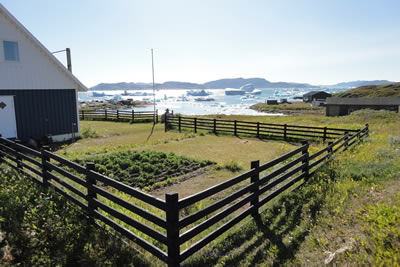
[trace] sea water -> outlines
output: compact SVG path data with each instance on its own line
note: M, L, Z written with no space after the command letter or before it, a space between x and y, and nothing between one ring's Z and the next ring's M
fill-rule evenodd
M254 97L245 97L242 95L227 96L224 89L211 89L207 91L212 93L208 97L215 99L215 101L196 101L196 97L187 96L188 89L166 90L161 89L155 91L156 108L161 115L167 109L172 110L176 113L187 115L209 115L214 114L237 115L279 115L258 112L249 108L250 106L259 103L264 103L268 99L277 99L275 100L286 99L291 102L302 101L294 97L299 97L308 92L317 90L325 91L329 93L341 92L349 88L337 88L333 89L327 88L263 88L257 88L262 91L260 95L256 95ZM105 100L115 98L122 99L145 100L153 103L153 95L141 96L123 96L125 90L109 90L107 91L97 91L79 92L78 95L79 102L86 102L98 100ZM135 108L135 111L152 111L154 108L153 104L148 106ZM127 90L127 93L141 92L142 93L152 94L153 90ZM103 93L107 96L99 97L93 97L93 92Z

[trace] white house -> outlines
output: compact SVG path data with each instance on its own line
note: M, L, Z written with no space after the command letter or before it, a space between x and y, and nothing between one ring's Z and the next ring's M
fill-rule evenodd
M79 135L79 122L77 96L77 91L84 91L88 89L60 62L0 3L0 134L7 138L17 138L23 140L51 137L52 141L63 141Z

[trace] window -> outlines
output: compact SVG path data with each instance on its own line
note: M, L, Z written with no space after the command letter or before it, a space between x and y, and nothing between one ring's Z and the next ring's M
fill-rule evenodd
M6 61L19 61L19 55L18 44L17 42L9 41L3 41L4 53L4 57Z

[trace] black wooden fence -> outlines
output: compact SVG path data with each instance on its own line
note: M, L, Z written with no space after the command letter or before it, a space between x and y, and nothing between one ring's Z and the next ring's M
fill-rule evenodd
M282 124L265 123L257 122L233 120L209 119L205 118L187 117L178 116L166 113L165 120L165 131L176 127L180 132L183 128L192 129L195 133L199 130L206 130L215 133L227 133L235 135L247 135L254 136L258 138L283 138L284 140L293 139L314 139L318 138L323 140L323 141L336 139L346 133L355 133L360 130L342 129L325 127L305 126Z
M326 147L310 156L307 140L303 142L301 146L269 162L262 164L258 161L251 162L251 170L196 194L180 199L177 193L170 193L165 195L165 200L159 199L96 172L92 163L84 167L67 160L44 149L39 152L12 141L0 137L0 161L25 174L41 185L52 188L82 208L91 219L97 219L110 226L170 266L176 266L248 216L259 217L260 208L283 192L306 181L328 159L335 153L344 150L358 142L369 134L368 126L349 135L349 130L337 140L328 143ZM210 197L218 199L218 194L235 186L240 188L206 207L188 214L188 207L196 204ZM165 215L161 217L149 211L121 198L112 192L116 191L122 192L158 210ZM114 208L116 204L148 222L146 224ZM139 233L134 233L126 227L122 223L134 228ZM183 251L180 246L187 246ZM146 240L142 235L148 236ZM111 203L107 204L105 199Z
M149 121L157 123L158 121L158 110L154 111L145 111L123 110L110 110L105 109L103 110L80 110L79 115L81 120L99 120L112 121L129 122L133 123L138 122L149 122Z

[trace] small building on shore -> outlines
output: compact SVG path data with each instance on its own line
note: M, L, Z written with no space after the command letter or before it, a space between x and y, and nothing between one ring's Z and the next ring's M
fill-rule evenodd
M77 92L88 90L85 86L61 62L57 60L49 50L42 44L0 3L0 133L3 137L24 140L32 139L37 141L46 140L57 142L73 138L79 136L79 121L77 99Z
M400 98L398 97L390 97L368 98L350 98L328 97L326 103L326 116L342 116L351 114L354 111L363 109L384 110L399 112Z
M278 100L272 99L268 99L267 101L266 99L266 104L269 105L278 105L278 103L279 105Z
M314 100L318 100L316 101L322 102L326 101L327 96L328 97L331 97L332 95L324 91L312 91L303 95L303 102L311 102Z

